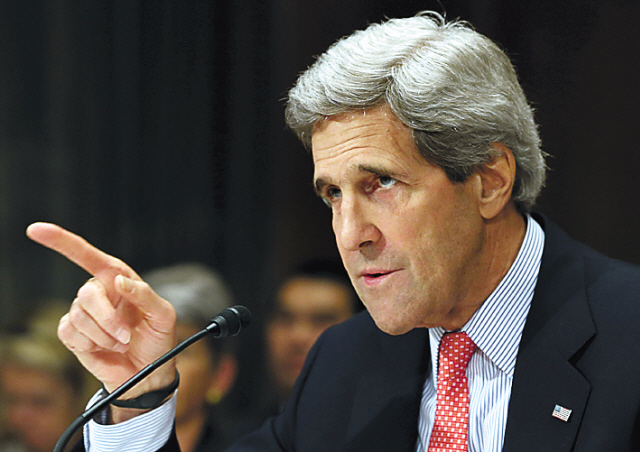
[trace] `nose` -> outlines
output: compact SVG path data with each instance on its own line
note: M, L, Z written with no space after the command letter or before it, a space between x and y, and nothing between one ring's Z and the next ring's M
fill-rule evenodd
M372 219L372 214L369 209L355 198L347 198L344 194L339 210L333 214L333 227L339 247L349 251L355 251L362 250L379 241L381 237L381 233Z

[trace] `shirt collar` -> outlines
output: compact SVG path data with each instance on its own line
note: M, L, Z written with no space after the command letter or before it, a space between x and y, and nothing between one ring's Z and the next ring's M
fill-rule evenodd
M513 375L519 344L533 296L538 276L544 243L544 232L541 227L531 216L527 215L527 227L524 239L515 261L500 283L461 330L467 333L480 350L501 370L509 376ZM433 368L437 370L437 357L441 339L446 331L440 327L429 329Z

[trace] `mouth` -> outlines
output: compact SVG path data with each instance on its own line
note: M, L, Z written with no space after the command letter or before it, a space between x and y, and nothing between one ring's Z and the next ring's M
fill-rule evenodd
M369 286L379 284L386 279L391 275L399 270L379 270L371 270L363 271L360 275L364 282Z

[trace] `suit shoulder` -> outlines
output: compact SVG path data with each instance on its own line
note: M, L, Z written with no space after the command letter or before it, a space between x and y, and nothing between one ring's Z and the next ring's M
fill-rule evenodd
M586 278L591 281L590 285L594 287L603 286L607 287L611 290L640 290L640 266L594 253L590 253L585 259L586 265Z
M633 296L637 299L640 294L640 266L611 258L585 245L574 240L552 223L542 218L546 235L544 252L540 276L543 281L552 281L556 289L579 283L578 287L584 285L591 297Z
M603 321L613 324L619 329L631 328L635 330L640 316L640 267L614 259L599 256L593 256L585 260L586 293L592 313L597 324L602 325Z
M320 337L314 346L310 354L312 361L323 361L327 360L335 364L341 363L346 367L358 366L376 360L381 356L392 356L399 359L406 354L417 354L422 355L428 348L428 333L426 329L415 329L402 335L395 336L387 334L379 329L370 315L366 310L355 315L351 318L341 323L328 328Z

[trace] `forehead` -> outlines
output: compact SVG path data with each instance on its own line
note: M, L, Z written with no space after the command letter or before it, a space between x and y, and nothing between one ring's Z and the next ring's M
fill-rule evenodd
M389 164L400 167L426 163L417 150L411 130L398 119L386 105L372 109L349 112L327 118L314 126L312 138L312 151L315 169L314 179L323 179L336 175L334 171L360 171L370 166L377 167Z

